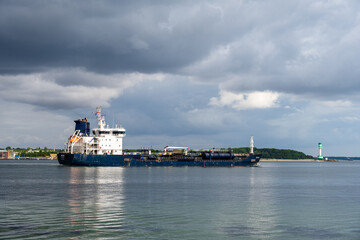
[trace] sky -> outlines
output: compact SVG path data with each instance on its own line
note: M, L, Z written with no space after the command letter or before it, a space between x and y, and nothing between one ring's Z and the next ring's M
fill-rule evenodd
M31 1L0 1L0 120L0 147L49 147L63 148L64 143L74 130L74 120L87 117L95 128L95 106L102 106L108 125L121 124L128 131L123 143L125 148L150 147L160 149L167 145L186 146L194 149L220 147L247 147L253 135L256 148L277 148L298 150L316 157L318 142L322 142L324 156L360 156L360 46L360 2L355 0L321 0L267 1L263 0L195 1L66 1Z

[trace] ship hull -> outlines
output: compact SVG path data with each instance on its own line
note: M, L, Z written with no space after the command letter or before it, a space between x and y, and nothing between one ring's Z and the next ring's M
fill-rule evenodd
M248 166L256 166L260 160L260 155L256 155L252 154L245 158L240 160L207 160L209 159L201 160L177 160L166 159L158 160L145 160L141 159L141 156L123 155L91 155L81 154L59 153L58 156L58 162L63 165L72 166L109 166L132 167L225 167Z

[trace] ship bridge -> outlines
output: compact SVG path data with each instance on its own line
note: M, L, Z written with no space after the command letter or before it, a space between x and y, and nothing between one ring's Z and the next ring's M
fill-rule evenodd
M108 154L111 155L121 155L123 147L123 139L126 135L126 131L125 128L117 126L110 128L109 125L106 125L105 118L101 113L101 107L97 107L96 112L96 117L98 121L98 127L93 129L92 130L93 136L90 136L90 126L88 122L84 120L76 120L75 123L77 124L73 136L70 137L68 144L68 150L72 153L97 154L96 155Z

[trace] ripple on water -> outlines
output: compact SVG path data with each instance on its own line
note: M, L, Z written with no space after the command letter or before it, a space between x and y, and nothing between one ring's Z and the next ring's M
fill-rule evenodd
M303 226L278 225L277 228L290 235L295 236L300 236L305 237L311 239L327 239L331 238L336 239L343 238L344 234L337 233L327 229Z

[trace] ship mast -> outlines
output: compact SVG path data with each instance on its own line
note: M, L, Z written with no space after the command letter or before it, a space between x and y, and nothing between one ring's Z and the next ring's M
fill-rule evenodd
M95 114L98 121L98 128L101 130L103 130L105 126L105 117L101 115L101 106L97 106L99 107L96 107L96 114Z

